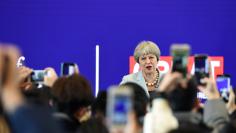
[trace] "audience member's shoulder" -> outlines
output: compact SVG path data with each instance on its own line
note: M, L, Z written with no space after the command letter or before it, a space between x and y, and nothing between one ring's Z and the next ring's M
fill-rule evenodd
M123 78L120 84L123 84L127 82L135 82L136 77L137 79L138 72L137 72L135 73L134 73L123 76Z
M136 73L132 73L124 76L124 78L131 79L133 79L137 78L140 73L141 72L134 72Z

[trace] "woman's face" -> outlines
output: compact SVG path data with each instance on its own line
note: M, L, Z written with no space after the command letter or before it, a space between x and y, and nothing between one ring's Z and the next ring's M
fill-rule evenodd
M145 54L139 57L139 64L143 72L148 73L146 74L151 73L155 72L157 66L158 60L157 62L157 57L153 54Z

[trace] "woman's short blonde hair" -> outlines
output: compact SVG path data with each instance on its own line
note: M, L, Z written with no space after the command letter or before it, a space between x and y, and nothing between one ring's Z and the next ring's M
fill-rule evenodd
M136 47L134 53L134 57L136 62L139 63L139 57L146 54L152 54L156 56L158 61L160 57L161 52L160 54L160 50L158 46L154 42L150 41L141 41Z

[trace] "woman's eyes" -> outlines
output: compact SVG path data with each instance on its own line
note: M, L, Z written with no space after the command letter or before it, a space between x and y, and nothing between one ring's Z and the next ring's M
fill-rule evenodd
M150 56L149 59L152 60L156 57Z
M142 57L141 60L146 60L147 58L147 57ZM154 59L154 57L152 55L150 58L149 56L148 59Z
M147 57L142 57L141 60L145 60L146 58Z

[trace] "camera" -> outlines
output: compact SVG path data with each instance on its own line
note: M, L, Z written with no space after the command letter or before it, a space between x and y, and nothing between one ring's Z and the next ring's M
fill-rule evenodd
M71 75L75 73L75 71L76 67L75 69L76 64L74 63L61 63L61 76L66 76Z
M189 57L190 51L190 46L187 44L173 44L172 46L171 44L171 49L170 49L172 57L173 57L173 61L172 72L177 72L175 71L182 73L185 78L187 74L187 73L188 55Z
M31 81L33 82L40 83L38 82L43 82L44 81L44 77L46 74L47 73L43 70L34 70L31 74Z

